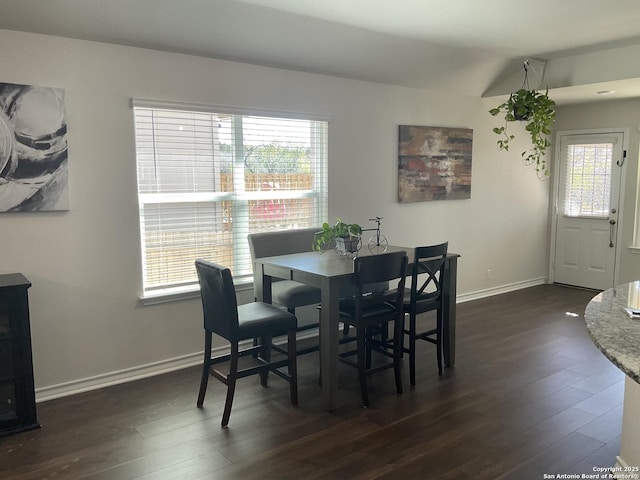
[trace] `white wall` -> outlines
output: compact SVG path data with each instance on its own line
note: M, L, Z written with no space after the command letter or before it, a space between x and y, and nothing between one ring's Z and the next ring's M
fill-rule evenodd
M619 267L616 273L616 283L624 283L640 279L640 251L633 251L629 247L633 246L636 211L636 203L638 179L638 167L640 136L639 132L640 124L640 99L627 99L598 102L587 104L558 107L555 127L557 131L575 130L589 130L611 128L626 128L629 132L628 145L626 164L624 168L624 178L622 206L621 227L618 232L618 241L620 246L618 263Z
M36 385L41 398L139 374L193 360L202 347L201 313L198 299L145 307L138 302L141 283L133 123L129 100L134 97L305 112L330 116L329 221L338 216L361 224L374 215L384 216L383 229L391 243L413 245L450 240L450 250L462 254L459 264L459 293L469 296L539 282L547 275L547 234L548 182L539 182L532 169L520 165L518 144L512 153L497 152L488 109L494 105L475 98L347 80L168 53L0 30L0 81L62 88L66 89L70 179L70 212L0 214L0 273L23 272L33 283L30 294ZM470 200L400 204L396 203L397 124L468 127L474 129L472 196ZM492 269L492 279L485 280L485 269Z

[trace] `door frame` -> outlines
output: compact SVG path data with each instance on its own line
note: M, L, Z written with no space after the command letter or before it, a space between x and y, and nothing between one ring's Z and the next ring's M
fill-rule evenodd
M600 129L566 130L555 132L555 139L553 171L551 190L551 198L549 212L550 224L550 242L548 275L549 283L554 283L555 275L556 244L557 222L560 184L559 184L561 149L561 139L565 136L575 136L579 135L592 136L602 134L621 133L623 137L622 147L623 151L629 151L628 145L630 133L629 128L602 128ZM620 177L617 226L616 235L614 275L614 285L618 284L619 271L621 251L622 251L620 239L624 218L623 209L624 205L626 177L628 156L621 168Z

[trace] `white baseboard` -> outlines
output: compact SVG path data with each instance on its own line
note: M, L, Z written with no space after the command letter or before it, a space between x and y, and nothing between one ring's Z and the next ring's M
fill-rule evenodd
M107 387L175 371L203 364L203 352L196 352L187 355L135 367L107 373L87 378L36 389L35 393L37 403ZM317 336L317 329L309 329L298 334L299 340ZM217 356L230 353L229 346L213 348L212 354ZM285 343L284 339L276 343ZM250 341L240 343L248 345Z
M545 284L548 283L548 278L544 277L538 278L490 288L464 294L457 295L456 299L456 303L462 303L483 298L489 297L522 289Z
M202 353L198 352L187 355L139 366L103 374L91 377L40 388L36 388L36 402L38 403L58 398L85 392L145 378L182 369L196 365L202 364Z
M190 354L161 361L86 378L44 387L36 388L36 402L42 402L128 382L162 374L202 364L202 352L196 352ZM539 278L526 281L459 295L455 298L457 303L461 303L547 283L547 278ZM308 330L299 335L299 340L316 335L315 330ZM220 348L214 350L216 354L228 353L228 348Z

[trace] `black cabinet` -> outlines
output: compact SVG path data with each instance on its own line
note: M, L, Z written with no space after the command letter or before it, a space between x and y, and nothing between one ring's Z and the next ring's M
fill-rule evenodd
M32 285L21 273L0 275L0 436L32 429L39 427L36 415L30 328L28 298L28 288Z

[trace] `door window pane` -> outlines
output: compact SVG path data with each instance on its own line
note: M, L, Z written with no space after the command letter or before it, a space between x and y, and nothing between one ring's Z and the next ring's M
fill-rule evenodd
M594 216L601 217L609 215L610 206L613 144L608 143L604 144L582 144L568 145L565 150L566 180L563 214L569 216Z

